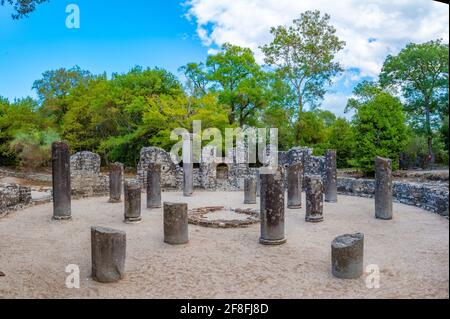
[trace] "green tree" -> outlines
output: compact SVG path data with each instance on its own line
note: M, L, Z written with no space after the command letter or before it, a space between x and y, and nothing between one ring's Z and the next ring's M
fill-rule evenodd
M404 98L406 99L405 109L414 127L418 130L422 131L426 135L428 144L428 151L430 163L434 163L435 157L433 151L433 131L439 124L439 113L446 109L448 115L448 71L449 51L448 44L443 44L441 40L437 40L419 44L409 43L399 54L394 56L390 55L385 60L382 71L380 75L380 83L384 86L388 86L400 89Z
M356 146L355 140L355 136L352 128L349 122L343 118L337 118L331 126L330 126L329 130L328 144L330 149L336 149L336 159L338 168L346 168L352 166L351 162L354 156L354 150Z
M381 92L372 96L370 99L358 102L358 106L353 121L355 132L355 139L356 145L354 155L355 160L351 163L360 168L366 173L374 173L374 160L376 156L381 156L391 158L393 165L393 169L397 169L399 154L403 150L407 140L407 127L405 123L405 116L403 112L403 106L399 100L386 92Z
M67 98L71 90L80 84L86 84L87 82L92 76L89 71L83 70L80 67L76 66L70 69L60 68L61 69L47 71L42 74L42 78L34 82L32 88L36 90L41 104L40 112L45 116L54 118L55 122L62 125L62 119L67 111L68 109L68 105Z
M32 12L36 9L36 6L40 4L49 1L47 0L0 0L0 5L4 6L6 4L12 5L15 12L15 13L12 14L12 18L15 19L19 19L24 17L28 17L28 14Z
M321 16L320 11L307 11L301 14L300 18L293 21L293 25L288 27L280 26L270 29L274 38L271 43L262 47L265 57L265 62L276 70L291 88L297 102L297 122L301 125L301 119L305 104L315 109L326 92L326 85L331 84L332 78L343 70L341 65L334 61L335 55L344 47L345 42L340 40L335 34L336 30L329 22L330 18L328 14ZM299 124L296 129L296 142L300 141L303 127Z
M241 127L245 124L250 124L251 120L256 114L260 110L265 106L265 98L267 83L267 77L261 68L255 61L254 54L250 49L237 46L226 43L222 46L222 51L214 55L209 56L206 63L207 71L207 78L212 84L211 92L217 92L221 103L229 106L229 123L233 125L236 121Z

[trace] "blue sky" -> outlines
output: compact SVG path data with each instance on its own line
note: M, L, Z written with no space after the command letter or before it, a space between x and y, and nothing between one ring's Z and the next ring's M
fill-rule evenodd
M32 83L46 70L77 65L94 73L126 72L135 65L162 67L176 73L179 66L192 61L200 61L206 58L207 50L196 35L196 25L182 16L187 10L177 1L150 1L140 0L134 1L132 6L120 1L91 1L85 0L69 1L53 0L40 6L28 18L13 21L10 16L11 10L7 7L0 7L0 94L10 99L35 94L31 90ZM71 3L76 3L80 9L80 29L68 29L65 25L66 16L65 7Z
M351 0L334 1L330 0L236 0L230 1L218 0L148 1L142 0L124 1L52 0L38 6L37 10L22 20L12 20L10 7L0 7L0 95L12 99L36 94L30 89L34 80L39 79L44 71L63 67L68 68L77 65L94 73L126 72L135 65L165 68L179 76L177 68L187 63L204 61L209 53L214 53L223 43L228 42L250 48L255 52L258 62L262 63L262 55L258 47L272 40L269 31L271 26L287 25L302 12L315 9L331 14L331 23L336 27L338 36L348 43L337 58L346 71L336 79L321 106L341 116L354 85L363 80L376 78L387 55L398 53L409 41L418 43L441 38L448 44L448 5L427 0L373 0L369 1ZM80 7L81 29L68 29L65 24L67 14L64 9L73 2Z

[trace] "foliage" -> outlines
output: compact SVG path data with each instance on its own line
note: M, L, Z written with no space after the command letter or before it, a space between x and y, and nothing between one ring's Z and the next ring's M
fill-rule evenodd
M15 13L12 14L12 18L15 19L19 19L24 17L28 17L28 14L32 12L36 9L36 5L49 1L47 0L0 0L0 5L4 6L5 4L6 3L12 5L15 12Z
M443 44L441 40L437 40L420 44L410 43L396 56L389 55L384 63L382 71L380 75L380 83L384 86L388 86L398 88L401 92L406 101L405 108L414 129L419 132L424 133L428 139L428 152L432 163L434 160L434 155L432 151L432 142L434 131L439 125L440 113L445 112L448 114L448 69L449 51L448 44Z
M300 123L304 105L309 105L312 109L316 107L326 92L326 85L331 84L332 77L342 71L341 65L334 61L335 56L346 44L335 35L336 30L329 22L330 18L328 14L321 16L320 11L306 11L300 15L299 19L294 20L290 27L279 26L270 30L274 37L271 43L262 47L262 51L265 55L265 62L276 69L278 73L289 86L297 102L297 118ZM297 125L296 140L300 141L302 125Z
M405 116L403 112L403 107L400 101L388 93L384 92L380 92L367 101L360 104L357 109L353 120L353 124L355 129L355 139L356 143L355 152L355 160L350 162L360 168L366 173L373 173L374 169L374 160L376 156L388 157L392 160L393 169L397 169L399 156L405 145L407 138L407 128L405 122Z
M48 166L51 159L51 144L55 141L59 140L59 135L53 130L33 130L26 132L21 132L17 133L14 139L10 144L10 146L19 157L22 167L29 169L35 169L44 166Z

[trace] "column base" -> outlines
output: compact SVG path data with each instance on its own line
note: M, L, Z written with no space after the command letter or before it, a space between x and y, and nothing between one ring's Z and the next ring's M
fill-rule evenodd
M52 216L52 220L59 221L67 221L72 220L72 216Z
M258 202L254 201L244 201L244 204L255 204Z
M124 219L124 222L127 224L136 224L141 222L142 220L142 218L126 218L128 219Z
M337 201L337 199L333 200L324 199L326 200L324 200L325 202L336 203Z
M387 217L379 216L375 216L376 219L385 220L391 220L394 218L392 217Z
M152 206L147 206L148 209L155 209L160 208L163 206L161 205L150 205Z
M276 240L277 239L273 240L260 238L259 241L260 244L267 245L279 245L283 244L287 242L287 238L280 239Z
M290 209L299 209L303 206L301 205L288 205L287 208Z
M325 219L322 217L315 217L317 218L306 217L305 220L307 222L315 223L320 222L321 222Z
M120 198L119 200L110 199L109 198L108 203L120 203L121 202Z

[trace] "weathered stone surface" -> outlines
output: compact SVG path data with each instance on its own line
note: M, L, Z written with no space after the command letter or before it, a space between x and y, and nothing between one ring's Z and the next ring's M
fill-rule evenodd
M281 167L279 167L274 174L260 174L261 183L260 206L261 229L260 242L261 244L270 245L278 245L286 242L285 231L285 202L284 195L285 197L284 184L284 175Z
M31 194L31 187L22 186L17 184L12 184L0 183L0 217L5 215L12 211L23 208L30 204L32 199Z
M70 157L68 145L62 142L53 142L52 147L52 172L53 206L53 219L58 220L64 220L71 219L71 200Z
M115 282L123 278L125 273L126 245L126 234L122 231L104 227L93 226L91 229L91 243L92 265L92 278L97 281L103 283L108 283Z
M194 190L194 186L193 182L194 180L193 157L192 137L190 134L189 137L183 137L183 150L182 148L183 156L183 196L192 196Z
M347 279L354 279L360 277L363 273L364 238L363 233L357 233L353 234L347 234L336 237L332 242L331 246L332 256L332 274L338 278Z
M161 165L156 163L149 163L147 174L147 208L161 208Z
M375 162L375 217L379 219L383 219L387 220L392 219L393 215L393 195L392 172L392 168L390 159L380 157L376 157Z
M256 191L257 193L256 186L256 178L252 177L248 177L244 179L244 204L256 204Z
M128 181L124 183L124 221L127 223L133 223L140 222L142 218L141 217L141 191L140 184L136 181Z
M291 164L287 169L287 172L288 202L287 204L289 209L296 209L301 208L301 200L302 184L303 168L302 163Z
M325 171L324 184L325 202L337 202L337 177L336 150L327 150L325 157Z
M255 173L256 185L256 189L257 197L260 197L260 176L259 169L257 169Z
M305 187L306 207L306 211L305 220L309 222L319 222L323 221L323 184L321 176L317 175L306 175L305 178Z
M420 207L424 209L444 216L448 216L449 198L449 191L448 184L438 183L418 183L394 181L393 184L393 196L395 201L405 204ZM338 177L338 192L341 194L364 197L374 197L375 189L375 181L370 179L359 179L347 177Z
M75 197L104 196L110 193L110 180L109 176L100 174L100 168L101 160L99 155L88 151L83 151L75 154L70 157L71 189L71 195Z
M174 203L164 202L163 207L164 229L164 242L173 245L184 244L188 243L189 239L188 232L188 222L187 203Z
M119 163L114 163L110 165L109 170L109 179L110 197L109 202L114 203L120 202L121 200L123 180L123 164Z

